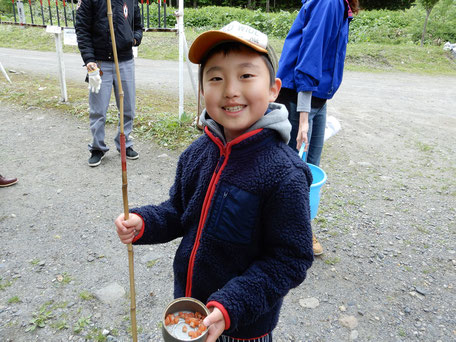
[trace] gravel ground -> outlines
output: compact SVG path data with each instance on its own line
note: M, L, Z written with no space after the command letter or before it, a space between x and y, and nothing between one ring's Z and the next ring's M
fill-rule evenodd
M347 73L342 88L329 104L329 113L341 120L342 130L326 143L321 167L328 173L328 180L324 187L318 215L312 224L325 249L325 255L316 259L304 283L287 294L278 326L274 333L275 341L456 341L456 149L455 144L456 122L454 88L455 78L398 74ZM0 190L0 341L129 341L128 257L126 247L120 243L114 230L113 220L122 210L120 157L113 146L114 129L108 129L107 140L113 148L98 168L88 168L86 147L91 139L87 123L62 113L10 106L0 102L1 174L19 178L18 184ZM172 300L172 260L178 241L169 244L135 247L135 276L139 341L161 341L159 319L167 303ZM135 146L141 155L139 160L128 162L128 187L130 206L161 202L167 198L179 153L158 147L149 141L135 140Z

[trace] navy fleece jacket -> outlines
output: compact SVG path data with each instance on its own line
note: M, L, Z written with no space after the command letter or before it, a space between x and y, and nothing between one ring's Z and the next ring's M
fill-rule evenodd
M277 323L283 298L291 288L298 286L304 279L313 259L309 201L309 189L312 179L309 168L285 142L289 137L290 125L287 120L287 111L283 105L271 104L267 114L245 133L232 141L225 143L222 128L203 111L204 134L187 148L179 159L175 181L170 191L170 199L158 205L150 205L130 210L142 216L145 225L134 243L139 244L163 243L183 237L174 259L175 297L190 296L221 309L225 316L226 328L225 335L247 339L259 337L273 330Z

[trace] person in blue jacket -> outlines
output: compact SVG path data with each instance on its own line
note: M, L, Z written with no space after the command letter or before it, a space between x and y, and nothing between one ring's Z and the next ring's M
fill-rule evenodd
M146 244L164 243L182 237L174 259L174 297L190 296L204 302L212 313L202 322L209 327L207 342L224 341L272 341L272 332L277 324L284 296L304 280L313 260L309 202L309 189L313 178L308 167L287 144L291 128L285 106L273 102L279 93L281 82L275 76L277 61L265 34L237 22L233 22L217 31L208 31L196 38L189 51L189 60L200 65L200 83L206 106L200 118L204 126L204 134L191 144L179 158L175 180L168 200L158 205L149 205L131 209L128 221L122 213L115 221L118 236L123 243Z
M289 146L298 152L305 143L306 162L319 166L323 146L326 121L326 101L332 98L341 85L349 30L349 22L353 17L353 13L358 11L358 0L302 0L302 6L285 40L279 64L277 76L282 82L282 88L276 102L281 103L287 107L292 128ZM321 245L314 235L314 254L319 255L323 253Z

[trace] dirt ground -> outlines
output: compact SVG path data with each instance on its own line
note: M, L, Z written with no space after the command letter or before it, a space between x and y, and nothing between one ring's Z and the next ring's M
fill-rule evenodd
M275 341L456 341L456 98L454 94L456 78L399 74L346 73L342 87L329 105L329 114L338 117L343 129L326 143L321 166L327 172L328 180L323 189L319 212L312 225L325 249L325 255L316 259L304 283L287 294L278 326L274 332ZM87 167L90 133L86 122L63 113L42 111L36 108L21 108L0 103L0 174L19 178L18 184L0 190L0 341L129 341L129 297L128 270L126 247L120 243L114 230L113 220L122 210L120 158L113 145L114 129L108 129L107 140L112 149L98 168ZM172 297L172 260L178 241L169 244L135 247L137 317L140 341L161 341L160 315ZM159 148L151 142L135 139L135 147L140 153L140 159L128 162L128 187L130 206L161 202L167 198L179 152ZM114 289L113 297L107 299L108 289Z

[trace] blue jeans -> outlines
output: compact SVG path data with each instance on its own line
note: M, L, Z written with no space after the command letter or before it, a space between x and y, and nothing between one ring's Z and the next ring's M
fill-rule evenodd
M319 166L324 143L324 136L326 124L326 102L323 106L316 108L311 108L308 121L309 121L308 140L309 144L306 162ZM292 126L291 135L288 145L298 152L296 148L296 139L299 127L299 118L300 114L297 110L297 94L293 97L291 92L281 93L276 101L276 102L284 104L287 108L289 113L289 120Z
M103 73L101 87L99 93L93 93L89 91L89 113L90 127L93 138L92 144L89 145L89 150L99 150L106 153L109 149L105 143L105 128L106 116L113 87L116 100L117 107L120 108L120 98L118 92L118 82L114 62L106 61L99 61L98 64ZM134 59L119 62L119 68L122 84L122 89L124 93L124 132L126 139L126 148L131 147L134 143L128 138L133 128L133 121L135 114L135 80ZM117 135L114 140L117 150L120 150L120 131L119 122Z

